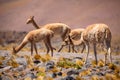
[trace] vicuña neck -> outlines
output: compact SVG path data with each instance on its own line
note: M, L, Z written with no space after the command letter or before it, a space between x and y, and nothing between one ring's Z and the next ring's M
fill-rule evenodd
M35 28L39 29L39 27L33 19L33 26L35 26Z
M25 41L23 40L21 44L17 47L15 49L16 53L20 51L28 42L29 41Z

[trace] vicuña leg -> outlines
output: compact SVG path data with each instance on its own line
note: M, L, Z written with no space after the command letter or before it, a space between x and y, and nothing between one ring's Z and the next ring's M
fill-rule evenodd
M34 47L36 54L38 54L37 49L37 47L35 43L34 42Z
M111 46L110 41L106 41L107 51L109 58L109 62L112 63L112 59L111 50Z
M82 54L85 48L85 44L83 42L82 46L83 44L83 47L81 51Z
M47 49L47 55L51 49L51 56L53 56L53 47L51 45L51 41L49 36L45 39L47 40L44 40L45 45Z
M68 45L68 41L64 41L61 46L59 50L58 48L58 52L60 52L63 48L64 47ZM69 51L68 52L70 51L70 45L69 47Z
M53 56L53 48L51 44L51 40L49 36L47 40L48 43L47 44L51 51L51 56Z
M61 45L60 49L57 51L60 52L64 46L67 46L63 44L64 45Z
M96 65L98 63L97 56L96 45L96 43L93 43L94 53L95 58L96 62Z
M105 59L104 60L106 66L107 55L107 52L105 52Z
M46 49L47 49L47 53L46 54L50 53L49 52L49 48L46 41L44 41Z
M89 43L86 44L86 49L87 55L86 56L85 63L86 65L87 61L89 53Z
M31 55L33 55L33 42L31 42Z
M61 37L64 42L67 37L67 35L66 35L68 32L67 28L61 36Z
M72 45L72 52L78 53L77 52L74 47L76 46Z

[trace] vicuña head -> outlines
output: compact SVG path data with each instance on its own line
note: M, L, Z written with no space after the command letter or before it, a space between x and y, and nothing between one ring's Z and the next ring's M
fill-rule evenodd
M33 22L34 20L34 16L30 16L30 18L26 20L28 21L26 23L28 24Z
M75 44L74 43L73 41L75 40L76 41L80 39L81 37L81 35L84 30L83 28L80 28L76 29L71 30L71 32L70 32L68 37L66 38L61 47L58 51L59 53L61 51L63 47L69 45L69 51L67 52L71 52L70 45L72 46L72 52L77 52L74 48L74 46L78 45L77 46L79 45ZM83 48L81 52L82 53L83 53L85 45L83 43Z
M13 46L13 49L12 54L14 54L18 52L15 50L15 46Z

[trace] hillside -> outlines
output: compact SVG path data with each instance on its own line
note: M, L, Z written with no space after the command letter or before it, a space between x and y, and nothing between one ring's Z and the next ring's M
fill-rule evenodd
M95 23L104 23L109 25L111 29L114 34L119 34L120 16L120 10L119 8L120 0L68 0L44 0L46 1L40 0L1 0L0 3L0 29L1 31L6 30L26 31L28 31L33 29L35 28L31 25L27 25L26 22L26 21L29 17L30 16L34 15L35 17L36 22L40 25L44 25L49 23L60 22L64 23L68 25L72 28L86 27L88 25Z

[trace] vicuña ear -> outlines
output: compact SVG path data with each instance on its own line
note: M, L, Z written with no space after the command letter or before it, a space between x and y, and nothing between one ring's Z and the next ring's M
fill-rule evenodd
M31 16L32 20L34 17L35 16Z

